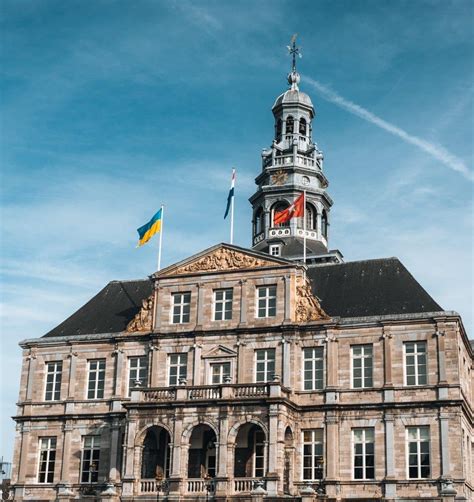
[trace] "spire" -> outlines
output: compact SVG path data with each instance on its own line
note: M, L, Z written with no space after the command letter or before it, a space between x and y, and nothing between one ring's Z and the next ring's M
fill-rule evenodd
M291 71L288 75L288 82L291 86L291 90L299 90L298 85L300 81L300 76L296 69L296 60L297 56L301 59L302 55L300 51L300 47L296 47L296 42L297 34L294 34L291 39L290 45L287 47L288 51L292 58L292 67Z

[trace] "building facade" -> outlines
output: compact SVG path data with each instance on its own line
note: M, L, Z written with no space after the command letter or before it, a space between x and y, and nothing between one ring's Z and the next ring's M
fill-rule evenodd
M332 500L443 501L472 500L474 487L473 398L473 351L458 313L443 311L396 258L345 263L339 250L329 250L329 217L332 201L326 191L328 183L323 171L322 154L312 140L312 123L315 113L310 98L298 89L299 77L294 66L289 76L290 87L274 104L275 134L271 149L262 152L262 171L256 178L257 190L250 200L253 208L252 250L222 243L138 281L113 281L68 319L41 338L22 341L23 357L12 484L14 500L103 500L120 501L171 500ZM302 191L306 191L306 221L297 217L279 227L273 223L274 213L287 208ZM301 262L305 243L307 263Z

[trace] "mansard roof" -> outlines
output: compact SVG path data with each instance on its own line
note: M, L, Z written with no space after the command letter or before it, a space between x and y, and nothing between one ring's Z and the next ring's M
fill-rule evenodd
M307 274L311 281L314 294L320 299L322 308L332 317L358 317L431 312L438 312L443 310L423 288L397 258L387 258L310 267ZM152 281L147 279L132 281L113 281L106 285L99 293L72 315L44 336L49 337L109 333L119 333L125 330L128 324L140 310L143 300L152 293Z

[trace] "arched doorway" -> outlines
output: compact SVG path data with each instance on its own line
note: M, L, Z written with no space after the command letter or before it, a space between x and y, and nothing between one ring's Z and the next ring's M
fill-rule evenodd
M260 426L252 423L246 423L239 428L235 445L234 468L234 478L264 478L266 467L266 438L265 433Z
M153 479L159 476L165 478L169 477L171 461L170 438L168 431L161 427L157 426L152 426L147 432L143 443L142 464L142 472L141 474L143 479Z
M188 478L194 479L199 478L216 477L216 449L217 439L214 430L209 426L205 424L200 424L193 429L190 439L188 458Z

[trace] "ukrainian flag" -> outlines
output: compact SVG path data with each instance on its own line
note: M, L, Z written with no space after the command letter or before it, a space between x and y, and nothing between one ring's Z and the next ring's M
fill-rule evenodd
M161 231L162 217L162 207L153 217L152 217L150 221L141 227L137 229L139 235L139 239L137 247L139 247L143 245L149 241L153 235Z

